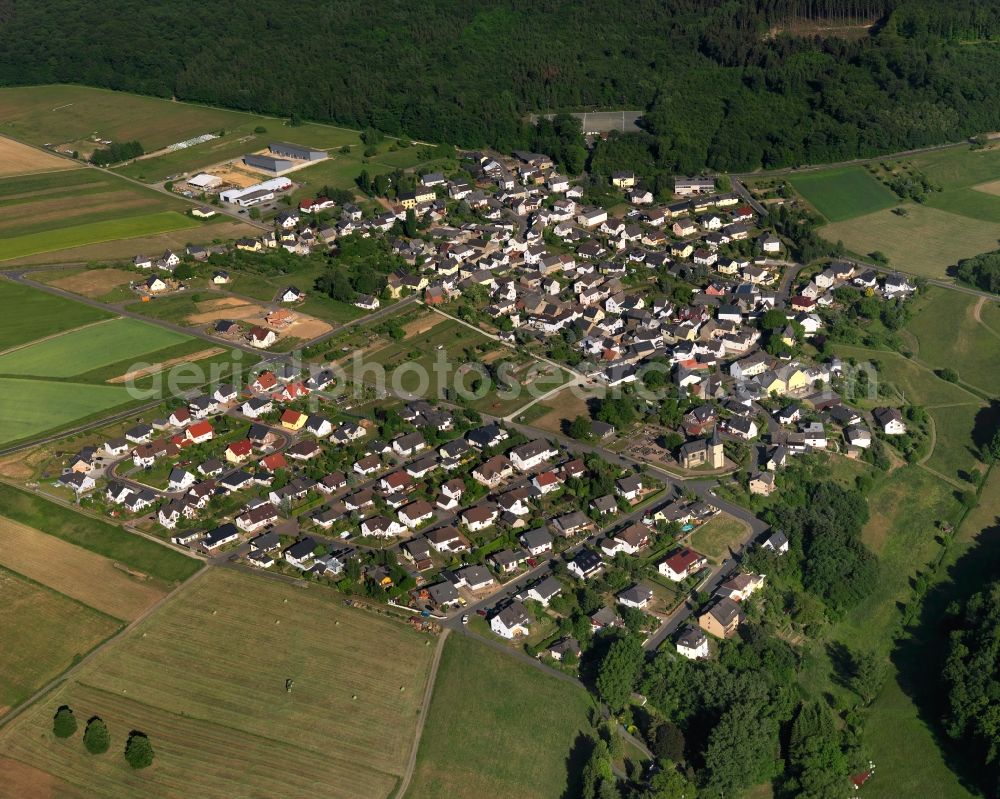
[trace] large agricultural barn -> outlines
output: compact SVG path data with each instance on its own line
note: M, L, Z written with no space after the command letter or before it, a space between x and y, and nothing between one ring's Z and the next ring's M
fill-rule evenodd
M273 155L293 159L311 161L316 161L325 159L327 155L326 151L303 147L295 144L278 142L269 144L269 150Z
M275 142L268 145L268 153L247 154L242 160L246 166L273 174L278 175L309 163L327 159L327 151L314 149L290 143Z

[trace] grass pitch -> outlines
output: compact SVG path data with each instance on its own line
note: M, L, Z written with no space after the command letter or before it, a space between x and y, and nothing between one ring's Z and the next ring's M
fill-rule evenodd
M818 212L831 222L837 222L854 218L894 206L899 202L895 194L860 166L850 166L833 169L799 174L789 176L789 182Z
M400 622L360 610L344 608L339 594L322 588L301 589L276 581L216 568L202 577L123 639L88 663L63 687L16 720L0 736L0 755L18 760L97 797L196 795L200 797L264 796L314 797L320 785L324 796L347 799L388 798L406 766L435 641ZM79 719L98 713L107 722L113 739L110 753L96 758L87 754L78 740L58 741L51 734L51 713L64 702L73 707ZM141 773L133 772L119 753L132 728L148 734L156 752L155 766Z
M587 720L592 701L583 689L561 681L467 636L452 634L445 645L428 718L422 735L415 774L405 798L440 797L471 799L486 796L549 799L573 793L582 763L570 761L576 739L590 728Z

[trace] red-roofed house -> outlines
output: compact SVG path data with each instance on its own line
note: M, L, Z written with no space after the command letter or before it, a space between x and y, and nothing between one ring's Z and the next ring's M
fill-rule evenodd
M251 390L258 392L262 392L267 391L273 388L278 384L278 380L275 374L270 371L265 371L256 377L256 378L250 385Z
M227 461L231 463L240 463L246 460L253 453L252 442L248 439L244 439L230 444L226 450L225 455Z
M272 473L279 469L287 468L287 461L282 453L274 453L263 458L260 463L268 471Z
M293 409L286 409L281 416L281 424L283 428L294 431L300 430L308 420L308 416Z
M199 444L211 440L214 435L214 428L208 420L198 422L188 427L185 433L186 438L191 442L195 444Z
M547 471L537 475L532 479L532 483L539 491L542 495L558 490L561 482L554 471Z
M688 548L683 548L674 553L658 566L659 572L673 581L680 583L707 563L706 557Z
M272 397L278 400L290 401L299 397L303 397L309 394L309 391L302 382L294 382L284 386L281 390L274 393Z

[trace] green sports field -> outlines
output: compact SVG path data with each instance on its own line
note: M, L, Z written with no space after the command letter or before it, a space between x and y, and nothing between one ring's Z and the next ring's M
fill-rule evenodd
M859 165L839 168L799 174L789 177L789 182L821 215L831 222L846 220L898 205L897 196Z
M44 341L21 348L0 356L0 374L60 378L66 378L80 375L100 367L127 361L190 340L185 335L132 319L122 318L87 327L78 331L70 331Z
M3 310L3 323L0 327L0 352L16 346L83 325L112 318L111 314L95 308L25 286L8 280L0 279L0 306Z

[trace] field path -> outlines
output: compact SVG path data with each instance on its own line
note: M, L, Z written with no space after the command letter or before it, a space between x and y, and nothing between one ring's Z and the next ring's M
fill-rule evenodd
M147 609L132 621L91 651L70 668L41 688L15 708L11 708L7 714L0 719L0 729L22 713L60 684L71 677L98 654L124 637L147 618L166 604L180 595L209 571L210 565L206 564L203 568Z
M415 768L419 746L424 726L427 719L435 685L439 666L445 643L450 631L448 628L444 628L439 638L430 669L424 696L410 754L405 771L393 799L403 799L409 787Z
M985 330L996 338L1000 338L1000 333L989 326L989 324L982 319L981 313L982 309L987 301L987 297L980 297L972 309L972 314L975 321Z
M977 302L973 308L973 316L976 321L982 324L981 314L981 310L985 302L985 298L980 297Z

